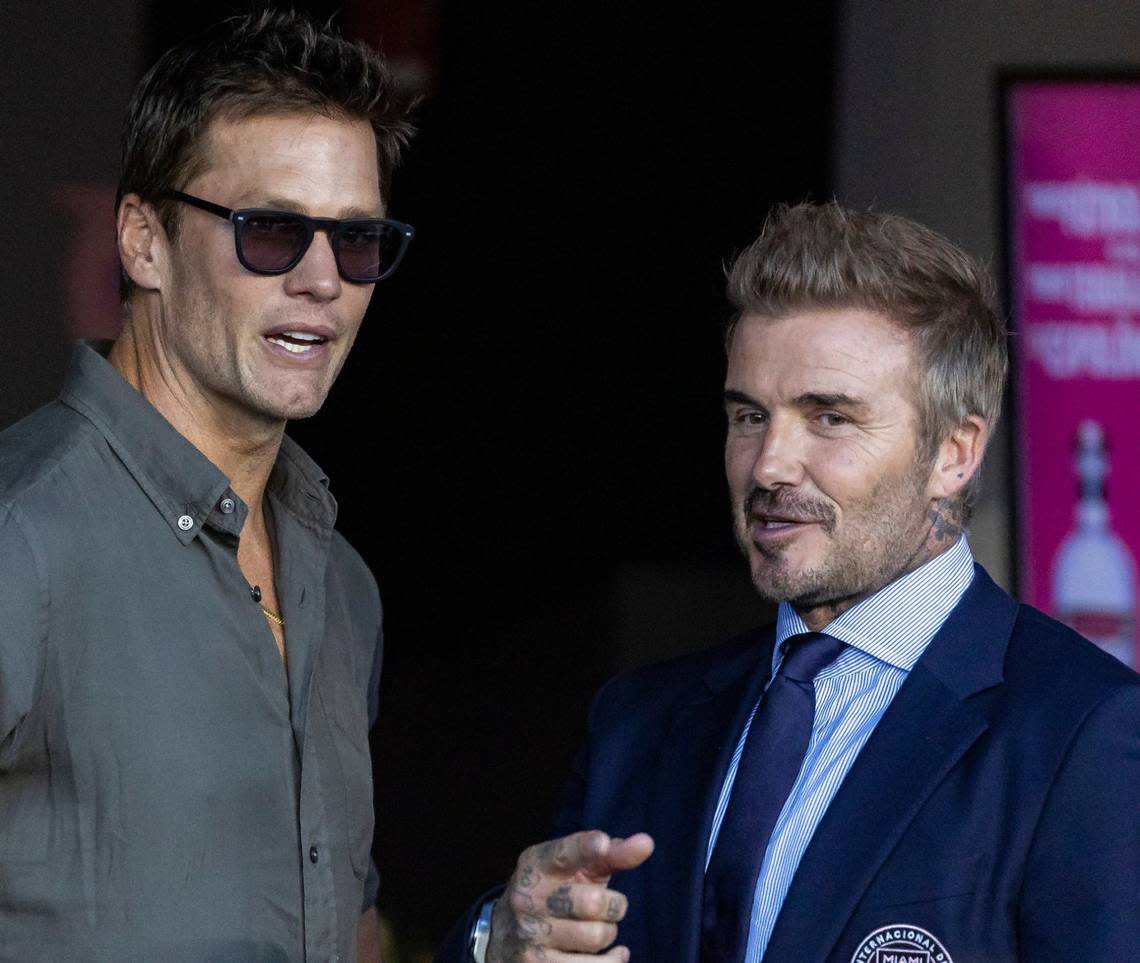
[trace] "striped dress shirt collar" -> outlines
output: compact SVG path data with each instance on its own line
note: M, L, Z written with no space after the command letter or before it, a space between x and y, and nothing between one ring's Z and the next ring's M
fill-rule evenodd
M826 633L883 662L909 672L972 582L974 575L974 560L964 534L951 548L845 611L824 629ZM811 631L789 602L780 602L776 625L776 644L773 651L772 672L774 676L782 656L784 642L792 636ZM842 657L820 674L822 679L842 672L847 659Z

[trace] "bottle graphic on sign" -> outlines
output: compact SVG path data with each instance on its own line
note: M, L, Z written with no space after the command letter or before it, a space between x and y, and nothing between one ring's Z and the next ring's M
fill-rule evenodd
M1058 618L1129 666L1136 665L1135 638L1135 563L1123 540L1113 531L1105 494L1105 482L1110 470L1103 429L1097 421L1085 420L1078 426L1075 465L1080 485L1080 497L1076 508L1074 526L1063 540L1055 558L1053 572L1053 609Z

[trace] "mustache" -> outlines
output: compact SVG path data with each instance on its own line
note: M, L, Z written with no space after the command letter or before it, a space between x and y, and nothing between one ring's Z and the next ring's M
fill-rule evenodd
M744 516L746 520L750 517L758 515L778 516L791 520L817 522L829 533L834 530L836 518L833 506L823 500L811 498L787 489L767 489L756 487L751 490L744 500Z

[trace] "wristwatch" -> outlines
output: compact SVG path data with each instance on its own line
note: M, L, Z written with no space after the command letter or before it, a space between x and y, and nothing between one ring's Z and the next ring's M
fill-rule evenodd
M490 934L492 913L495 903L494 899L484 903L477 919L472 929L470 939L470 953L473 963L486 963L486 953Z

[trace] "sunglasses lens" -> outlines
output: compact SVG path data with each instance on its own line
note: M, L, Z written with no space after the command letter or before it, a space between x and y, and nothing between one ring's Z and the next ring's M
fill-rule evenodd
M392 225L381 221L354 221L344 224L338 239L338 261L340 269L344 276L352 281L367 282L376 281L390 272L399 258L404 244L403 232Z
M303 252L307 246L309 234L306 224L300 219L284 213L278 214L254 214L242 222L238 237L242 255L247 265L254 271L280 272L289 267Z

